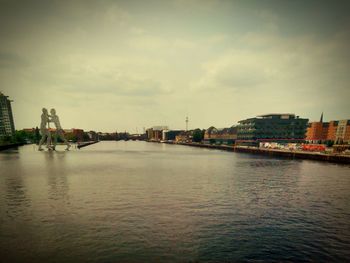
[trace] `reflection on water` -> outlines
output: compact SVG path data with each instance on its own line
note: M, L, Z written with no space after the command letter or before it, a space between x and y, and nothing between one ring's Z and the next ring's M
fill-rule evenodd
M57 153L52 151L45 154L45 160L44 165L45 165L48 183L48 198L54 200L63 200L68 199L68 186L66 173L66 165L65 160L66 156L66 152L61 153Z
M26 190L23 183L23 179L18 173L14 173L13 177L8 177L5 179L6 191L5 195L6 197L5 199L8 209L6 209L7 216L15 220L17 216L29 206L30 206L30 201L27 197L26 192ZM19 169L18 167L19 171L20 173L20 167Z
M293 261L344 261L350 257L350 209L349 205L350 191L350 167L310 161L289 160L172 145L137 142L102 142L79 150L50 152L37 152L31 145L0 153L0 250L4 262L45 262L49 259L56 262L175 261L240 261L244 260Z

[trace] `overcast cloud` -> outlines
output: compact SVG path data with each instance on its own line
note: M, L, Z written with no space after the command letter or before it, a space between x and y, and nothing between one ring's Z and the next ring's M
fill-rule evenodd
M316 121L323 110L326 120L350 118L350 54L349 50L350 36L349 2L335 1L197 1L193 0L153 1L0 1L0 90L13 99L14 116L17 129L38 126L42 107L55 107L64 128L79 128L103 131L128 130L132 132L155 125L167 125L175 129L184 129L186 114L190 119L189 128L225 127L233 125L239 120L270 112L290 112Z

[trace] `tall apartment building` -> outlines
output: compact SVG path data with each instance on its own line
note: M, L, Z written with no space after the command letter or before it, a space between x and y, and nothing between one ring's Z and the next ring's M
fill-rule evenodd
M12 109L11 104L12 101L6 96L2 93L0 91L0 137L13 135L15 131Z

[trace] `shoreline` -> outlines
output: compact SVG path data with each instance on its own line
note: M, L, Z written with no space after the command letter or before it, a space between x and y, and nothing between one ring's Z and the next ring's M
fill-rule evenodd
M25 143L11 143L13 144L0 145L0 151L1 151L9 149L14 148L25 145Z
M291 159L304 159L335 163L350 164L350 155L332 154L317 153L313 152L297 151L274 149L258 148L254 147L240 146L216 145L203 144L197 143L186 143L166 142L162 143L171 144L189 146L203 148L215 149L229 151L234 152L255 154L266 155L270 156L283 157Z

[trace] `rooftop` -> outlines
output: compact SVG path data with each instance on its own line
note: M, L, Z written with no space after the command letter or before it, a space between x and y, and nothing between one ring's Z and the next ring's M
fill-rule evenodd
M279 116L291 116L295 117L295 114L291 113L271 113L269 114L259 115L256 117L268 118L266 117Z

